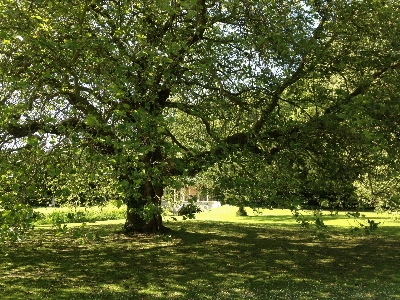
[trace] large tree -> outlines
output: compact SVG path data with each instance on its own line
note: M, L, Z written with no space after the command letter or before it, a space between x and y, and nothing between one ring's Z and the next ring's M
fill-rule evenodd
M34 165L45 159L52 178L62 174L74 174L78 169L57 159L59 153L73 153L70 157L89 156L105 167L92 170L92 176L104 178L105 171L110 169L128 208L125 231L154 232L164 229L159 208L164 186L173 184L174 179L193 176L219 162L232 163L249 154L273 167L281 159L292 166L306 157L328 164L340 158L361 166L364 158L360 153L369 149L367 142L376 144L375 152L390 151L398 137L398 127L400 47L398 40L400 10L397 1L253 1L163 0L129 1L122 0L86 1L19 1L1 1L0 8L0 90L0 139L2 155L8 158L2 161L1 172L11 189L1 197L1 206L7 210L13 210L22 190L34 193L39 187L34 183L27 186L22 179L31 178L41 168L28 168L9 163L17 152ZM360 136L364 139L359 148L356 144Z

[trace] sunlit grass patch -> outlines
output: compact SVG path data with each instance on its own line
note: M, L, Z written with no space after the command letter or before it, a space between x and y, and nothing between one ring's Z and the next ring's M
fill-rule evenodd
M247 207L246 210L249 216L235 216L238 209L236 206L223 205L224 206L200 213L196 214L196 220L202 220L221 221L243 223L250 223L254 224L258 223L276 225L298 225L298 223L289 209L254 209ZM372 220L378 224L377 227L396 227L400 225L400 221L392 216L393 214L386 212L379 213L375 212L360 212L357 214L352 214L346 211L328 211L318 211L319 216L321 217L325 225L340 228L351 228L369 226L368 220ZM315 223L315 211L309 210L299 210L300 215L311 224Z

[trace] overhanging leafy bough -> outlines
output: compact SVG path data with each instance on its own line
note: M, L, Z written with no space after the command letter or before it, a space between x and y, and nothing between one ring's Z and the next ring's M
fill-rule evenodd
M332 182L329 186L340 187L378 166L397 160L399 68L398 21L399 4L369 1L348 4L343 1L294 1L274 2L228 1L218 2L205 0L172 2L155 0L149 2L113 1L68 3L19 1L0 6L1 68L0 129L3 160L1 174L13 174L13 180L4 180L2 207L11 207L7 203L22 201L31 194L37 196L49 189L65 198L75 193L73 181L77 180L82 193L94 193L83 182L86 175L99 186L111 185L114 195L124 200L128 207L125 231L154 232L164 229L160 212L156 208L151 219L144 213L145 207L159 207L164 188L218 165L240 165L249 171L233 177L243 193L259 188L268 176L269 195L275 195L291 181L289 192L297 192L298 186L317 186L311 182ZM26 147L19 147L12 156L6 145L13 139L26 139ZM59 136L50 146L40 142L48 134ZM389 158L379 158L384 149ZM43 163L50 168L39 168Z

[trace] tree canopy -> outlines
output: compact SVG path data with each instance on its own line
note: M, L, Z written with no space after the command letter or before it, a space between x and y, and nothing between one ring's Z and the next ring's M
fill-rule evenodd
M164 229L159 209L164 188L208 170L235 180L220 180L219 186L230 188L228 181L236 187L244 186L243 192L263 191L269 196L284 192L297 195L300 186L341 189L350 182L365 186L366 179L397 182L400 98L400 42L399 4L395 1L310 1L258 1L158 0L132 1L119 0L89 1L18 1L0 2L0 95L1 199L3 231L8 231L20 221L3 217L22 211L27 199L38 197L47 191L67 198L77 189L87 194L91 187L109 186L110 193L124 201L128 207L125 231L154 232ZM107 191L95 191L106 197Z

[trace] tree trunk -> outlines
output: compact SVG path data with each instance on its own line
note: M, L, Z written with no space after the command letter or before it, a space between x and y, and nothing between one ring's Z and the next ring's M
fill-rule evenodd
M150 175L154 168L159 168L159 163L164 160L160 146L156 146L154 150L149 152L142 158L142 162L147 170L146 174L148 174L141 185L139 191L140 196L130 197L127 201L127 217L124 228L124 233L130 233L134 232L139 233L155 233L169 230L162 225L161 206L161 199L163 195L164 189L162 178L162 175L155 178ZM150 211L144 210L146 204ZM144 143L149 144L150 140ZM128 175L128 182L131 181Z
M239 206L239 208L237 212L236 213L237 216L247 216L247 213L244 207L245 206Z
M160 208L161 206L161 198L163 194L164 189L162 185L154 185L151 181L147 181L140 187L141 196L140 198L130 197L127 201L127 218L124 227L124 233L151 233L164 232L168 230L162 223L162 215L158 212L154 213L153 217L148 222L145 217L144 207L149 204L153 204L153 207Z

